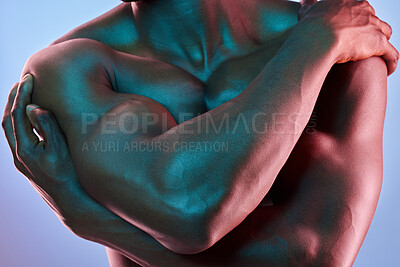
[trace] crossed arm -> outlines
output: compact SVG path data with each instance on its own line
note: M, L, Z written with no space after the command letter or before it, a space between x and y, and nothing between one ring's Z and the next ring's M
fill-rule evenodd
M258 164L260 165L251 165L246 169L246 164L244 167L244 171L255 170L259 171L267 161L271 159L274 151L283 151L282 155L275 163L268 166L267 174L265 174L265 170L261 170L260 173L256 173L255 176L260 176L261 183L255 185L252 183L256 188L251 188L256 192L251 198L243 199L241 203L231 203L231 207L230 209L228 204L227 213L220 212L221 208L227 202L219 200L214 206L210 205L212 207L211 211L217 210L217 212L206 218L213 218L198 229L206 229L198 232L202 234L206 233L206 237L209 229L217 230L211 234L211 240L201 241L197 243L194 247L188 247L191 252L201 249L201 250L210 246L231 230L238 224L252 211L268 190L280 169L292 150L301 132L294 128L285 129L292 134L284 140L278 140L268 141L268 137L266 140L259 140L262 138L255 138L256 142L251 144L250 147L257 147L270 152L268 153L265 152L266 158L259 158L259 163L254 155L260 155L254 152L258 150L252 150L255 154L247 156L252 159L252 164ZM321 59L317 57L317 61L313 63L311 59L305 63L309 64L299 70L306 70L309 76L314 78L306 79L301 71L296 72L291 68L285 70L285 68L280 68L281 73L276 73L267 67L263 74L279 74L288 78L287 80L282 79L282 83L290 83L291 86L296 81L303 79L304 83L296 87L296 84L292 87L286 86L294 91L286 92L282 89L287 87L279 83L269 87L272 88L276 88L276 91L272 90L272 94L276 94L278 90L283 91L283 95L276 97L284 102L282 106L266 105L274 110L265 110L265 103L259 103L258 99L270 99L271 95L264 91L257 88L257 83L261 84L264 88L269 82L263 79L262 75L251 84L246 93L245 92L236 104L244 110L255 109L259 107L258 111L267 111L266 114L273 114L273 112L281 112L280 108L287 106L288 102L295 105L289 105L295 110L285 110L289 113L301 113L300 119L303 118L296 126L300 127L300 129L303 129L307 121L316 100L316 98L328 71L333 63L333 61L326 60L322 60L325 64L321 64ZM145 221L142 226L140 225L142 221L149 220L148 223L151 224L150 219L155 218L151 216L160 216L163 215L162 210L158 210L152 215L147 218L143 215L145 217L140 218L140 207L137 207L138 210L127 210L128 215L122 213L118 214L134 224L149 233L164 245L178 252L188 252L181 249L189 249L186 247L182 248L182 245L187 245L175 236L172 228L160 230L159 226L155 225L152 229L143 229L147 226ZM21 110L25 105L29 103L29 90L24 91L24 87L22 86L20 91L17 96L16 100L15 111L16 118L20 118L22 122L25 121L25 129L28 124L21 114L22 114ZM228 184L227 189L231 190L237 186L239 189L248 185L247 183L246 176L225 176L222 174L223 185ZM294 64L297 67L304 63L304 58L297 58L296 56L300 54L304 55L303 51L300 53L294 49L287 49L295 53L285 55L290 62L283 57L284 58L277 56L275 63L290 66L290 63ZM121 220L113 214L109 213L110 217L106 216L105 217L110 219L110 221L119 225L121 230L125 229L129 232L140 233L144 234L143 239L145 234L131 225ZM23 127L15 127L16 135L22 137L20 142L21 146L26 145L30 145L25 141L30 139L31 134L25 130L25 136ZM119 213L122 207L118 205L118 199L111 203L111 200L102 200L98 199L100 202L105 201L104 205L107 206L116 213ZM113 244L109 246L119 248L117 249L131 256L127 251L130 250L125 247L130 246L126 244L120 244L122 240L114 240ZM296 105L296 100L287 96L297 95L295 92L301 92L302 100L307 103L307 107ZM84 191L80 191L75 188L76 184L74 184L74 190L68 194L74 195L84 203L85 195ZM212 222L218 221L221 223L225 223L226 214L230 214L232 214L234 218L231 225L216 225ZM222 195L228 195L237 194L231 199L238 199L238 197L243 195L246 191L241 190L233 192L223 192ZM103 212L101 206L97 206L92 202L88 201L90 204L88 208L93 210L93 214L99 212ZM224 108L234 116L236 110L234 105L227 104ZM24 149L18 149L19 160L26 161L23 153ZM234 204L239 204L243 209L238 212L234 210ZM143 200L144 204L148 203L149 199L146 199L146 195L143 195L144 199ZM122 105L122 108L138 108L127 105ZM279 144L279 148L271 149L274 144ZM106 241L102 238L100 242L108 244L111 241ZM81 158L78 160L74 161L87 161L89 159ZM251 102L251 109L248 106L246 109L246 98L248 98L247 103L249 106ZM82 173L89 176L98 173ZM200 173L198 179L202 179L204 174ZM233 161L232 168L236 165L238 161ZM249 148L249 144L245 144L245 148ZM165 239L160 234L168 236ZM146 176L146 179L150 179L153 177ZM155 136L159 138L165 134ZM114 160L111 156L107 160ZM61 204L62 200L58 201L54 201ZM185 235L192 233L189 230ZM52 140L49 136L46 140ZM79 162L78 163L77 167L79 172ZM282 146L281 147L281 142L286 145ZM125 201L129 201L129 199L122 199ZM113 206L118 206L117 208L113 209ZM218 122L218 117L214 119ZM132 204L134 208L134 203L130 200ZM141 101L139 104L144 105ZM178 127L174 127L175 131ZM158 199L150 199L156 201ZM182 220L186 218L178 218ZM196 240L194 236L192 240ZM254 163L254 158L257 161ZM284 100L288 101L286 104ZM132 180L132 182L138 182L133 180ZM130 247L133 251L135 249ZM134 255L132 258L136 259ZM66 183L69 184L70 180ZM232 108L230 112L229 108ZM113 175L108 177L114 177ZM85 199L88 199L87 195ZM142 199L138 200L142 202ZM115 245L119 243L119 246ZM177 245L179 247L173 247ZM104 228L102 228L103 232ZM289 142L282 142L287 141ZM138 231L131 231L136 230Z
M176 254L167 249L145 232L122 219L92 199L80 186L73 168L66 143L56 121L43 109L37 108L27 113L32 123L44 137L47 143L41 143L32 150L32 144L25 143L29 136L19 139L23 145L22 149L33 154L28 157L19 152L29 170L19 165L19 169L26 173L33 172L35 177L27 175L44 198L67 226L80 236L105 245L118 251L132 260L144 266L160 266L173 264L175 266L200 266L204 264L223 264L238 265L251 263L272 266L285 264L320 264L336 266L340 265L347 266L353 261L367 230L374 211L379 193L381 180L381 138L385 101L385 67L381 59L372 59L366 62L354 63L347 66L336 67L330 76L322 98L330 98L339 104L338 108L352 109L351 114L341 114L332 122L341 126L330 129L331 125L321 125L317 132L330 132L327 139L324 134L315 134L301 138L278 179L278 193L285 196L288 187L287 183L299 180L295 172L301 172L301 165L311 166L293 194L293 201L288 203L276 203L274 208L258 209L248 216L245 222L236 228L215 246L201 254L188 256ZM6 113L5 127L10 144L15 154L15 144L8 114L14 101L16 108L21 109L30 102L29 93L33 82L29 79L20 85L20 92L15 100L16 86L12 91ZM317 103L316 110L322 117L323 122L332 116L325 106ZM317 147L306 152L313 154L312 159L308 164L302 147ZM346 78L340 84L330 83L338 77L345 77L352 72L355 80ZM340 86L339 96L346 92L335 101L331 92L336 86ZM258 232L257 239L245 244L250 232ZM16 126L18 132L17 137L25 136L20 131L30 134L30 127L25 130ZM363 113L374 118L366 123L357 113ZM52 172L48 171L53 169L45 166L58 167ZM60 163L54 164L54 159L59 159ZM346 162L341 162L337 159L345 158ZM284 240L286 245L281 244L279 240ZM40 158L40 165L34 157ZM362 144L367 141L368 147ZM78 221L67 221L71 218ZM257 256L251 251L257 251Z
M334 62L331 54L315 45L308 54L299 52L305 47L311 48L315 42L301 44L297 43L295 47L283 47L283 52L275 57L241 95L217 108L191 120L175 126L164 132L158 124L153 125L146 131L140 127L134 134L125 134L118 123L127 114L135 114L139 119L139 125L143 125L141 118L150 113L161 115L167 114L167 121L172 121L171 116L156 102L135 96L130 96L111 107L105 115L116 114L107 121L101 119L88 130L87 134L81 134L81 122L49 102L60 103L75 101L74 107L79 106L83 113L93 112L95 103L102 107L102 99L116 103L120 95L115 96L111 90L92 88L89 83L99 73L89 74L93 70L102 69L96 64L104 58L104 67L115 59L121 66L123 59L114 54L107 56L107 51L96 58L92 51L103 51L108 48L91 40L73 40L50 47L29 60L24 71L35 76L34 102L55 112L56 118L63 118L59 123L65 131L76 170L86 191L99 202L122 218L146 232L169 249L182 253L193 253L207 249L233 229L256 208L268 191L293 148L308 121L324 79ZM165 143L171 146L175 143L228 142L236 150L217 153L198 151L146 151L125 153L112 151L100 152L92 150L82 151L82 145L86 142L118 142L122 144L142 141ZM220 132L206 129L210 126L210 120L219 125L226 120L227 128ZM69 58L73 66L63 66L59 71L53 62L61 62L60 56ZM65 77L65 73L79 77L80 73L84 73L84 77L73 80ZM274 124L274 114L282 114L278 126ZM58 90L70 93L69 97L53 94ZM239 127L235 123L241 119L248 125ZM80 81L80 92L75 91L76 80ZM112 134L104 134L105 122ZM134 73L136 65L134 60L130 71ZM90 93L94 98L81 100ZM299 40L299 36L293 32L292 38ZM246 131L253 124L257 129ZM294 40L288 40L288 46L294 44ZM272 77L286 77L277 80ZM119 76L117 72L109 76ZM82 60L91 63L81 64ZM304 61L304 57L313 59ZM303 83L297 83L301 78Z

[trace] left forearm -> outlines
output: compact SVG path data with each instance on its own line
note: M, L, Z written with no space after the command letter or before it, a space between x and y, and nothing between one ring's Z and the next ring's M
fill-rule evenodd
M56 200L62 208L66 218L73 218L68 220L67 225L75 234L82 238L104 245L121 253L133 261L143 266L159 266L167 264L175 266L187 266L180 257L181 255L171 252L146 233L113 213L94 200L81 188L73 187L75 188L64 188L62 193L63 197Z
M250 253L239 243L235 244L232 240L236 240L243 229L238 231L234 230L233 237L220 246L214 247L204 252L194 255L183 255L175 253L167 249L147 233L136 227L113 213L94 200L81 188L78 191L76 187L72 190L67 188L63 194L65 200L57 200L64 208L64 213L69 214L66 218L75 218L69 227L75 234L83 238L106 246L120 253L131 260L143 266L188 266L192 267L201 266L242 266L256 263L260 265L269 265L280 260L278 256L271 253L265 255L260 254L267 249L265 246L269 241L263 242L251 241L246 247L258 248L260 252L256 258L254 253ZM226 244L231 243L227 250Z

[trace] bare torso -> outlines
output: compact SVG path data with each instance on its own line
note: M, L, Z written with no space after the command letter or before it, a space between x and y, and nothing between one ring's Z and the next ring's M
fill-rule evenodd
M102 17L71 32L56 42L61 42L76 38L89 38L100 42L119 52L114 65L116 92L145 96L163 105L179 124L179 113L189 113L185 120L215 108L239 95L260 72L268 61L274 56L283 43L290 30L297 22L298 3L278 0L268 1L255 0L259 4L258 12L248 26L240 24L243 29L233 33L222 30L217 34L222 36L219 47L211 49L202 49L201 45L194 47L192 53L181 57L165 52L163 47L168 44L149 45L148 41L137 33L130 4L123 4ZM295 224L302 227L296 220L297 213L308 213L308 207L315 206L322 194L331 194L324 185L336 186L334 169L337 163L328 154L332 152L327 135L337 130L325 129L323 125L341 122L343 114L336 116L323 111L325 106L332 106L331 99L340 97L344 92L329 90L326 94L319 98L315 111L320 115L312 120L308 133L303 135L278 178L268 197L272 198L275 206L260 206L247 217L245 221L210 249L195 256L181 256L192 257L193 263L213 265L239 263L234 260L241 255L254 255L257 263L256 255L274 252L276 258L286 258L287 244L283 241ZM134 266L135 264L117 252L109 249L109 257L113 267ZM126 95L116 94L109 98L100 100L101 104L94 108L94 112L105 112L116 102L120 101ZM61 105L38 103L52 110L56 115L72 105L70 100ZM316 220L328 220L336 215L313 212L309 214ZM336 207L342 205L341 194L332 193L332 205ZM315 191L306 191L307 185L321 183L320 173L325 173L324 182L314 187ZM67 136L69 131L66 123L61 118L60 123ZM133 66L141 66L134 75L128 75ZM342 221L342 227L351 229L351 221ZM327 144L325 149L315 150L322 143ZM308 235L309 243L311 249L313 244L312 235ZM73 111L80 117L78 108ZM177 87L176 83L187 85ZM125 39L122 43L115 40ZM132 30L127 34L127 28ZM335 105L340 105L340 99ZM177 53L184 53L180 49ZM137 58L128 55L142 57ZM145 58L152 60L141 60Z

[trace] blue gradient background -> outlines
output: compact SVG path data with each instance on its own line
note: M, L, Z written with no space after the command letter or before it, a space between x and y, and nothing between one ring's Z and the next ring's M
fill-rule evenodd
M5 138L0 137L0 267L13 267L28 266L33 267L108 266L105 250L102 246L86 241L75 236L65 228L23 176L17 172L13 165L12 158ZM9 92L14 82L18 81L20 73L25 62L30 56L73 28L109 10L120 3L116 0L82 0L56 1L52 0L30 1L12 1L0 0L0 108L3 110ZM400 219L399 196L400 181L398 175L400 152L399 124L400 112L400 70L389 78L389 95L384 140L384 182L381 196L373 222L354 266L400 266L400 258L398 254L400 250ZM400 1L380 0L370 0L371 4L375 7L378 16L389 22L394 27L393 44L400 49Z

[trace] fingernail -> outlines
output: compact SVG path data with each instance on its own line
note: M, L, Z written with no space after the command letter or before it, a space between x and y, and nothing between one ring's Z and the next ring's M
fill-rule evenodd
M27 73L29 74L26 74L23 78L21 82L23 82L27 80L27 79L31 77L31 74Z
M39 108L39 106L34 104L30 104L26 106L26 111L30 112L34 110L35 109Z

